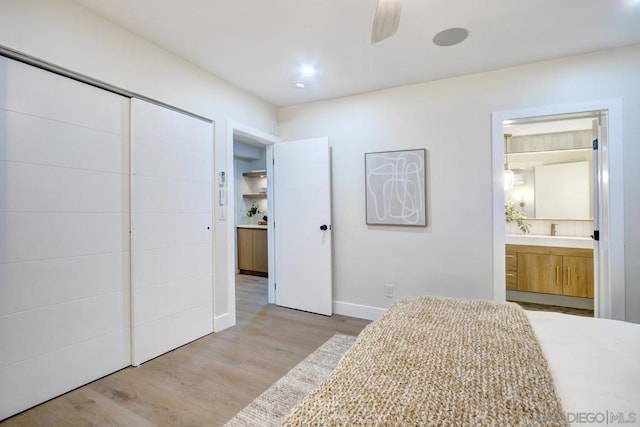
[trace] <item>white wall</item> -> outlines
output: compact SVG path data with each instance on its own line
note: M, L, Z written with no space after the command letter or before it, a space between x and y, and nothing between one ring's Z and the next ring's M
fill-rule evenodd
M215 171L226 170L226 120L230 119L268 133L273 130L276 122L275 108L269 104L240 90L161 48L109 22L74 3L63 0L3 0L0 7L0 44L105 82L215 120ZM217 317L227 313L226 234L222 227L227 223L215 221L215 273L214 313Z
M423 294L491 298L493 293L492 274L492 217L491 112L496 111L614 98L622 99L625 191L626 311L628 320L640 322L640 245L640 229L635 222L640 216L640 122L640 78L640 45L632 47L467 76L373 92L344 98L279 109L279 123L282 140L328 136L333 147L334 237L334 300L376 307L385 307L391 302L383 295L383 283L396 284L396 296ZM428 149L429 223L426 229L365 226L364 152L420 148Z

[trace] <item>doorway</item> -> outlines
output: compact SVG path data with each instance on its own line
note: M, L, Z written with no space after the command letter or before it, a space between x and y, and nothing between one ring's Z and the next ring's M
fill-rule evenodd
M594 293L596 286L594 248L594 232L597 228L596 207L598 186L594 179L597 175L597 155L593 141L597 140L601 122L606 122L606 111L595 111L576 114L567 114L509 120L503 124L505 147L504 175L506 232L505 263L506 298L529 309L561 312L594 317ZM601 129L606 133L606 125Z
M220 331L236 324L236 273L240 273L238 262L238 221L256 223L245 225L254 226L244 229L252 231L259 228L259 232L266 234L266 249L267 255L266 266L244 268L252 273L260 272L254 269L266 270L267 277L248 275L241 278L243 283L264 292L266 278L266 298L268 303L274 303L275 295L274 275L267 272L274 272L274 257L273 224L268 220L272 215L272 208L268 201L273 199L272 181L267 178L272 172L272 144L279 141L278 137L236 122L227 121L227 168L223 185L219 187L221 202L218 207L218 220L226 220L227 254L227 278L226 282L227 294L228 315L214 325L214 331ZM235 140L264 153L264 160L247 159L247 155L236 156ZM243 161L250 170L246 171L236 170L236 157L245 157ZM236 177L240 177L246 187L237 192ZM245 215L255 205L255 213L249 217ZM251 194L258 196L243 198L242 194ZM266 217L266 225L257 223ZM244 178L243 173L250 173L249 177ZM265 236L259 235L258 240Z
M504 163L509 131L509 126L556 121L560 119L589 119L600 118L602 127L608 131L602 135L597 135L592 139L598 139L599 149L594 157L595 174L593 184L594 193L592 213L594 219L590 234L597 230L600 240L589 242L593 247L593 274L595 285L593 296L595 317L611 318L624 320L624 271L621 126L620 100L605 100L577 104L498 112L493 114L493 182L494 264L494 299L503 300L513 296L513 290L507 291L508 279L505 273L517 274L521 267L505 256L510 255L519 261L523 259L521 254L507 253L505 244L509 243L507 233L508 229L505 223L506 194L510 197L515 209L530 213L538 211L531 195L522 190L514 202L512 193L505 193L505 170L510 167ZM578 258L567 255L567 273L562 266L563 254L552 254L549 262L558 266L550 270L548 281L559 284L560 293L570 285L576 286L571 281L577 267L574 263ZM542 235L552 234L551 225L536 219L536 231ZM581 230L591 224L565 225L565 233L573 227L572 234L586 234ZM555 227L559 227L557 222L551 222ZM540 183L544 180L541 174Z

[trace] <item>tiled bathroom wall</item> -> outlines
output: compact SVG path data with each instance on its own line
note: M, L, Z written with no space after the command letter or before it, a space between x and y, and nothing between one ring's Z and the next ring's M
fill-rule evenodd
M551 235L552 224L556 224L556 236L585 237L590 237L593 233L593 220L563 220L537 219L529 218L523 221L529 225L529 235ZM516 223L506 223L506 234L512 234L523 235L522 231L520 231Z

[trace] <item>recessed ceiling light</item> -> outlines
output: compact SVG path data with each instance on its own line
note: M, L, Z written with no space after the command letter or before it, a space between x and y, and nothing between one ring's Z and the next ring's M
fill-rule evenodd
M461 28L450 28L440 32L435 35L433 39L433 43L439 46L446 47L455 45L460 43L466 39L469 33L467 29Z
M293 86L296 88L301 89L305 88L305 84L303 82L297 81L293 83Z
M302 76L308 77L312 77L315 73L316 71L314 67L310 65L305 65L300 68L300 72Z

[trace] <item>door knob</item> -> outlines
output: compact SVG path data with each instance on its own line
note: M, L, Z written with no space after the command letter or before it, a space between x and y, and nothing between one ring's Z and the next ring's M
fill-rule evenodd
M328 229L328 226L323 224L323 225L320 226L320 230L325 231Z

